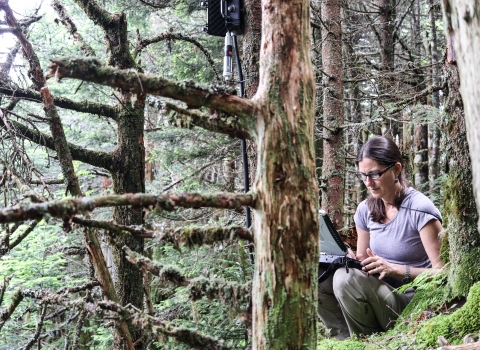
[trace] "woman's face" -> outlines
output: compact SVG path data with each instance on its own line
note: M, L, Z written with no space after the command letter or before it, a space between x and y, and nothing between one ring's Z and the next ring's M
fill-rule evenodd
M395 180L401 171L401 164L397 163L388 169L388 165L383 165L369 158L365 158L358 163L359 172L365 174L369 174L381 172L387 169L377 180L373 180L368 176L364 182L364 183L374 198L381 198L388 202L393 201L395 197L396 185Z

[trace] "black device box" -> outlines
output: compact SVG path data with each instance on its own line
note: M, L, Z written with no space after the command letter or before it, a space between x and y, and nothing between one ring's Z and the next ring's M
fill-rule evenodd
M235 35L243 35L243 18L242 14L243 8L242 0L210 0L201 2L201 6L207 8L207 24L204 30L210 35L223 37L227 34L227 29Z

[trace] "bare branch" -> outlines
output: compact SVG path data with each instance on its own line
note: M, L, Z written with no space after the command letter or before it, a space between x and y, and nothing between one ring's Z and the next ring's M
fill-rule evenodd
M71 155L73 159L88 163L92 165L107 169L111 169L112 163L112 157L109 153L89 150L70 143L67 143ZM17 129L17 136L27 139L35 143L46 147L52 150L56 151L55 143L55 139L49 135L40 132L40 131L31 129L20 123L9 119L10 124ZM0 119L0 126L5 127L4 121Z
M67 28L68 32L72 35L82 51L87 56L96 56L95 52L88 43L86 43L80 33L78 33L77 28L75 24L69 15L67 10L62 3L58 0L52 0L52 6L60 17L60 22Z
M180 33L173 33L167 32L169 33L163 33L159 35L152 38L142 39L136 46L134 54L134 58L146 47L151 44L166 40L174 40L190 42L200 50L205 56L207 60L215 75L217 81L221 80L219 79L220 75L215 66L215 64L209 52L195 39L184 35Z
M23 32L16 19L7 1L0 1L0 8L4 11L6 20L15 31L15 35L19 40L22 46L22 52L30 67L28 74L35 87L41 94L46 116L49 120L49 124L62 171L67 183L67 189L72 195L79 196L82 194L78 180L75 173L69 148L66 139L62 123L55 106L52 95L46 85L46 81L38 58L33 49L33 47Z
M78 102L62 97L53 97L54 104L58 107L67 109L79 112L92 114L100 116L104 116L116 120L117 118L117 111L115 107L99 103L93 103L87 100ZM19 98L37 102L42 102L42 98L41 94L35 91L17 88L15 89L5 86L0 86L0 93L13 98Z
M30 184L38 185L53 184L63 184L64 182L64 180L60 179L41 179L37 180L32 180L31 179Z
M198 108L204 106L246 119L253 124L254 104L251 100L242 98L222 92L218 89L207 89L198 85L193 82L176 82L158 77L150 76L130 70L121 70L104 66L97 60L93 58L75 58L73 59L54 59L49 67L51 70L47 77L55 77L59 79L66 78L72 78L79 79L113 87L139 94L148 93L176 99L183 101L191 108Z
M181 271L176 267L172 265L163 265L159 263L155 262L140 254L133 251L125 245L122 249L125 251L127 260L136 265L141 269L150 272L154 275L160 277L161 280L174 282L177 285L186 287L189 283L189 279L181 273Z
M11 28L0 28L0 35L7 34L14 34L15 32L15 30Z
M11 275L9 276L4 277L4 279L1 286L0 287L0 306L1 308L1 304L2 306L4 294L11 279L12 279L13 275Z
M60 218L68 218L76 214L89 212L99 207L125 206L144 207L156 206L160 210L171 210L175 207L195 208L208 207L241 210L242 207L247 205L252 206L255 204L255 197L252 193L242 194L225 193L211 194L186 193L182 194L161 194L157 195L140 193L138 194L132 194L114 195L95 197L86 197L74 199L68 199L24 206L10 207L5 208L0 211L0 223L14 222L30 219L40 219L47 215Z
M392 115L401 111L407 107L410 104L421 99L422 98L431 94L434 92L442 90L446 87L446 83L442 86L430 86L422 91L416 94L412 97L408 98L397 103L395 108L386 110L385 113L379 113L381 114Z
M17 290L12 296L11 298L11 302L8 308L4 309L0 309L0 330L1 330L6 321L9 319L17 307L23 299L23 296L21 290Z
M162 9L171 6L171 0L138 0L142 3L148 6L158 9Z
M146 238L153 238L160 242L171 243L178 247L185 246L189 248L206 244L208 245L224 241L230 241L237 238L253 242L253 237L250 230L242 226L215 227L213 226L196 226L180 228L168 230L157 231L147 230L142 227L138 228L115 224L111 222L92 220L85 220L78 217L74 217L70 220L74 223L87 227L103 229L107 231L110 236L129 234L139 237Z
M36 327L36 330L34 334L30 340L23 349L24 350L29 350L34 344L38 339L42 330L45 317L47 310L47 303L44 303L39 311L40 317Z
M18 235L13 242L10 242L9 246L9 250L11 250L17 246L19 244L34 230L38 223L38 221L33 221L33 222L28 225L28 226L24 231L24 232Z
M136 64L130 52L128 37L126 14L124 13L119 13L111 14L104 9L94 0L73 0L96 25L100 26L104 32L108 50L110 54L108 61L109 65L118 67L122 69L126 69L136 67Z
M100 285L99 281L91 281L80 285L68 288L62 288L55 292L48 290L42 290L26 289L21 292L22 296L40 300L47 303L52 304L60 305L64 304L65 297L73 293L90 290Z

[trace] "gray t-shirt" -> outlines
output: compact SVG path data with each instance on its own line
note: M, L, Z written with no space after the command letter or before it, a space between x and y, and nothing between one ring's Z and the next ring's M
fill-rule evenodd
M420 192L412 188L408 188L406 197L403 201L396 216L389 222L385 224L377 223L371 220L366 200L360 203L355 214L354 219L357 226L361 229L370 233L370 249L377 255L392 263L399 264L407 264L411 266L429 268L431 264L421 240L419 232L430 220L442 220L440 213L431 200Z

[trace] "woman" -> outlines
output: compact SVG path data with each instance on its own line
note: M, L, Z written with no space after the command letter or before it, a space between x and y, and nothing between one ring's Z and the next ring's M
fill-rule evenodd
M358 206L354 219L358 236L356 255L350 252L350 256L363 262L363 271L352 269L347 273L345 269L338 269L335 274L319 285L319 315L324 324L337 339L344 339L352 334L371 334L389 329L413 297L415 289L409 288L403 293L399 293L394 289L411 281L424 271L439 272L443 265L440 259L440 244L439 233L442 229L440 213L431 201L424 195L411 187L402 175L402 156L396 144L388 138L376 136L367 141L362 147L356 159L358 168L357 177L363 181L370 193L369 197Z

